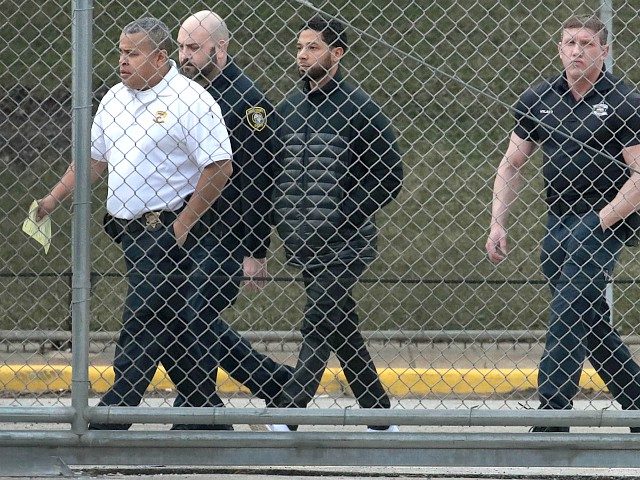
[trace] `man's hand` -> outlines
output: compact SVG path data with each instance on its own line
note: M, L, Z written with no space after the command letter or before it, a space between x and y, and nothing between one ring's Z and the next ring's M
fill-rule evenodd
M486 244L486 248L490 261L496 264L500 262L506 258L508 252L507 241L507 232L503 227L495 223L491 228L491 230Z
M177 218L172 224L173 230L176 240L177 246L182 247L186 241L187 237L189 233L189 229Z
M611 204L607 204L606 206L602 208L598 214L600 222L600 226L603 231L611 227L622 219L617 213Z
M45 217L53 212L66 198L72 194L75 189L75 166L71 164L49 194L43 198L37 201L38 205L38 209L36 213L36 221L40 221ZM95 182L107 169L108 165L106 161L99 161L91 159L91 183Z
M251 257L244 257L243 264L243 275L250 278L250 280L244 282L244 288L253 292L261 290L266 285L267 269L267 263L266 258L258 259Z
M52 195L50 194L37 201L38 205L38 209L36 215L36 221L41 221L45 217L49 215L56 209L60 202Z

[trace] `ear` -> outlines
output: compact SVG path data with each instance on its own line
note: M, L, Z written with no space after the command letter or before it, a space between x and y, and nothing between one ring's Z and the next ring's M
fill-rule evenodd
M334 47L332 48L331 49L331 55L334 62L338 62L343 56L345 52L343 48L341 47Z
M227 52L228 42L223 40L219 40L214 43L213 49L214 47L214 51L212 57L212 58L216 60L216 65L225 65L227 60Z
M215 46L216 50L216 52L221 52L226 53L228 50L228 43L230 42L221 39L217 41Z
M158 66L161 66L165 64L168 60L169 56L168 57L168 52L165 50L158 50L156 56L156 62Z

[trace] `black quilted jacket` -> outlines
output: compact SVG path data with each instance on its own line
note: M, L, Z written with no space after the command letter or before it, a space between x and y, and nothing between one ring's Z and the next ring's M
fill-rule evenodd
M274 204L273 219L292 264L308 266L350 260L356 257L369 261L375 258L377 229L374 222L374 213L395 198L401 187L403 173L401 158L390 122L373 100L363 91L350 85L338 74L320 90L309 92L308 85L286 98L276 109L280 124L277 131L279 153L274 171L275 181L273 196Z

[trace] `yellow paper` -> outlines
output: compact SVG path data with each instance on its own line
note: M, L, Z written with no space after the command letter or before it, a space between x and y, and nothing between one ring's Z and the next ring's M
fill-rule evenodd
M45 216L42 220L36 222L36 216L38 208L38 203L34 200L30 207L28 217L23 224L22 230L41 244L43 245L46 254L50 248L51 242L51 220L49 215Z

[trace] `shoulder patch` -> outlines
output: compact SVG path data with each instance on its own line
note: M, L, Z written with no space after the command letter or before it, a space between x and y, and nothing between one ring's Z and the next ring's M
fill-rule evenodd
M248 123L250 127L257 131L263 130L267 125L267 114L266 110L262 107L258 106L253 106L246 110L246 118Z

